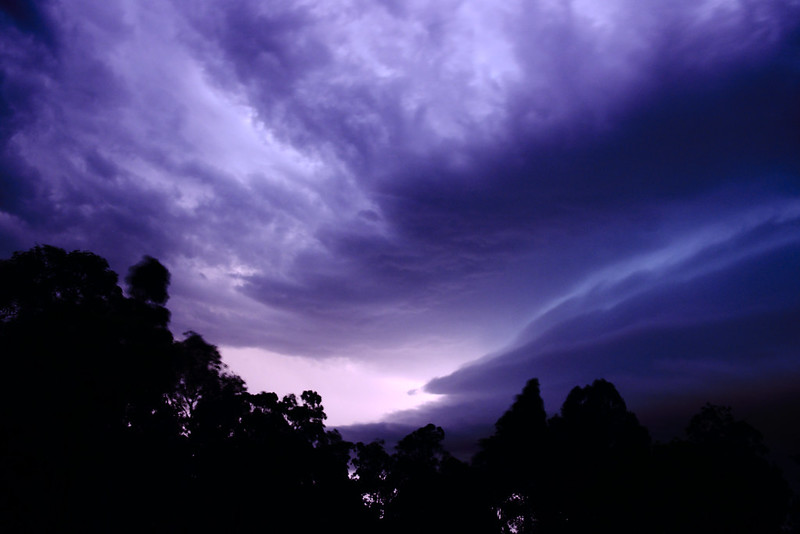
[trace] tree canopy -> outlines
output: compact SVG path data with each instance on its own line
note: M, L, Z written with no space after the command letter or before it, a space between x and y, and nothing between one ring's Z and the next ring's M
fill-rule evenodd
M216 347L191 330L176 340L169 329L168 292L170 273L159 261L146 255L127 275L127 297L105 259L94 254L42 245L0 261L0 355L4 371L0 391L0 529L5 532L130 532L251 531L282 532L451 532L472 533L717 532L769 534L780 530L789 508L790 492L779 470L771 462L758 430L734 417L732 408L707 404L689 422L685 436L668 444L654 443L613 384L601 379L570 391L558 414L548 418L537 378L530 379L509 409L497 419L494 433L478 443L478 452L470 463L453 457L445 448L446 430L432 423L411 431L388 452L383 441L350 444L335 430L327 429L322 396L310 390L280 398L273 392L249 392L243 380L228 369Z

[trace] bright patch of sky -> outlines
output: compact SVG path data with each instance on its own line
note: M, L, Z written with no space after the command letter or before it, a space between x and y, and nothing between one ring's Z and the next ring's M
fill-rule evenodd
M331 427L360 423L375 422L392 412L417 408L439 397L420 390L428 378L421 377L415 378L403 373L392 373L363 361L356 361L343 358L333 358L318 360L288 356L256 348L219 347L225 362L232 371L246 378L248 390L252 392L271 391L281 396L293 393L298 396L304 390L314 390L322 396L328 419L325 423Z

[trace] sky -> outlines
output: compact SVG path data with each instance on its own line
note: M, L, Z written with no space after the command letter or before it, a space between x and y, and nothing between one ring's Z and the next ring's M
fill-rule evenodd
M539 377L547 410L554 414L570 389L603 377L615 384L634 412L656 432L697 411L707 401L733 406L736 414L756 417L774 437L800 443L786 417L800 417L800 104L800 0L406 0L229 0L140 2L133 0L7 1L0 4L0 255L42 244L96 252L122 275L145 254L158 258L171 271L172 332L199 331L254 391L296 392L312 388L322 395L330 425L365 439L433 422L467 441L484 436L530 377Z

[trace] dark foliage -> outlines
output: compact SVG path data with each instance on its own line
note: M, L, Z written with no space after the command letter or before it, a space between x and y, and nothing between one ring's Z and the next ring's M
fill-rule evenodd
M658 488L657 501L661 506L655 511L665 517L659 532L678 531L696 533L713 531L723 533L778 532L786 517L790 496L788 487L780 472L766 458L767 450L758 431L745 422L735 419L730 408L707 404L691 420L686 430L686 437L656 449L654 462L661 484Z
M168 288L170 280L170 272L157 260L149 256L145 256L137 265L131 267L127 276L126 281L128 285L128 291L132 298L145 302L163 306L168 301Z
M506 533L676 532L777 533L788 513L790 494L780 473L768 460L759 432L734 417L730 408L706 405L690 422L684 439L654 445L613 385L603 379L571 391L558 414L548 420L536 378L529 381L508 411L496 422L494 434L480 442L480 450L470 465L453 457L443 448L444 430L430 423L402 438L390 455L380 441L352 444L326 427L322 397L312 390L280 399L275 393L249 393L241 379L226 368L216 347L192 331L175 341L168 327L168 271L156 260L146 256L126 277L129 298L124 295L106 261L91 253L39 246L0 262L0 356L4 372L0 384L0 529L4 532L241 532L413 532Z
M499 419L494 436L483 441L473 463L490 489L484 493L487 506L494 508L498 520L493 532L567 533L613 532L779 533L788 513L790 492L780 472L768 461L760 434L747 423L734 419L730 408L707 405L691 420L685 439L652 446L647 431L628 409L614 385L604 380L571 391L558 414L545 422L537 381L531 380L509 411ZM526 448L533 458L520 458Z

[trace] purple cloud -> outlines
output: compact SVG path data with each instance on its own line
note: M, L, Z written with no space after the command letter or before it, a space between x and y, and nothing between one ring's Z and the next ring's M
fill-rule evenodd
M795 280L800 173L797 35L800 7L794 0L767 2L568 1L397 3L354 0L284 4L249 1L171 2L145 7L118 2L53 2L12 2L0 10L0 244L4 256L39 242L96 251L122 273L145 253L159 258L173 272L173 329L199 331L222 348L252 349L288 357L352 362L364 376L385 373L407 389L421 388L443 396L439 404L393 416L398 424L470 409L452 421L458 432L489 426L528 377L538 376L554 409L568 387L602 376L619 382L635 403L649 406L647 392L704 387L716 376L723 390L747 376L765 383L797 372L797 339L786 327L798 305Z

